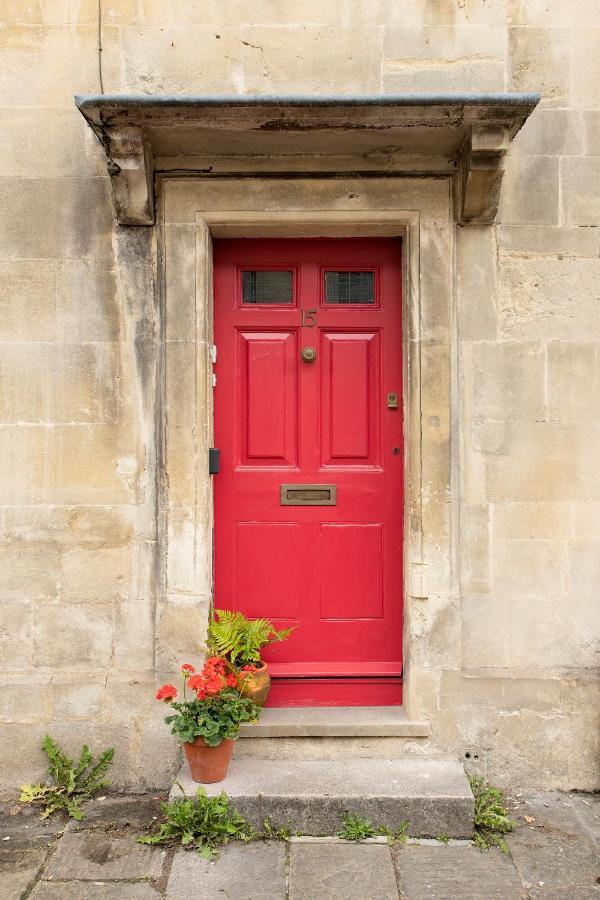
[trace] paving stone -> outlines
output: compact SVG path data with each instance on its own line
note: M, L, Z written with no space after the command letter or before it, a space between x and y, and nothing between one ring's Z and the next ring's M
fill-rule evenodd
M46 870L45 877L60 880L94 879L105 880L157 878L161 875L165 851L135 843L135 835L124 837L116 837L98 831L88 833L66 834L60 840Z
M409 845L395 850L401 890L406 900L484 900L519 900L523 895L521 881L509 857L494 849L484 852L470 845L440 846Z
M0 812L0 848L9 850L23 849L52 842L62 834L68 819L60 813L54 816L49 820L41 820L39 807L12 803L6 805ZM18 813L11 815L10 809L14 810L19 809Z
M285 869L286 845L280 841L266 843L232 844L223 849L217 860L204 860L194 851L178 851L174 858L167 886L167 900L207 900L214 897L235 900L286 900Z
M389 846L370 844L349 845L343 844L294 842L291 846L289 900L396 900L399 896Z
M45 858L45 850L33 850L17 852L2 849L0 853L0 894L3 900L18 900L33 881Z
M155 900L159 900L161 895L150 883L146 882L131 884L118 884L98 881L88 882L58 882L40 881L30 895L31 900Z
M586 900L599 900L600 896L600 883L599 885L586 887L578 886L569 886L567 894L564 887L546 889L545 885L528 890L527 894L528 900L568 900Z
M516 803L516 811L519 816L527 816L535 818L535 826L549 834L554 833L559 837L586 837L596 843L600 843L600 797L595 795L568 794L561 792L540 792L540 793Z
M508 840L511 856L523 882L535 886L541 881L548 889L561 887L565 890L576 885L586 887L594 885L599 872L597 849L587 837L582 838L564 831L549 831L535 826L529 827L525 826L518 829Z
M122 826L131 825L141 830L153 824L156 818L161 816L161 797L134 796L119 797L107 797L90 801L85 805L85 817L82 821L70 820L68 826L68 831L78 831L87 829L91 826L103 823L117 824Z

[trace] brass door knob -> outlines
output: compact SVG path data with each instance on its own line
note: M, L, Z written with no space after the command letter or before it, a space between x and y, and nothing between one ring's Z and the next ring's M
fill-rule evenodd
M307 346L302 349L302 356L303 360L307 362L311 362L315 360L317 354L315 348Z

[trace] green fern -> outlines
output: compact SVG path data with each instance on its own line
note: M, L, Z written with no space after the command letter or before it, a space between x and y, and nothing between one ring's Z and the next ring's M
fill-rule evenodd
M249 619L240 611L216 610L209 625L207 643L209 650L216 655L226 658L234 668L249 664L255 664L261 661L261 650L264 646L287 639L293 628L276 631L271 621L263 618Z

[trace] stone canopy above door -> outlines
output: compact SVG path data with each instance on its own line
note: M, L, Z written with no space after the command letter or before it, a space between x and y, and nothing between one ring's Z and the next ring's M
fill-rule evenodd
M339 174L370 177L390 175L451 177L455 184L455 214L458 224L492 224L497 212L506 153L512 140L540 101L540 94L433 95L334 97L111 95L76 96L76 105L105 148L117 219L120 225L153 225L155 221L155 175L193 175L334 176Z

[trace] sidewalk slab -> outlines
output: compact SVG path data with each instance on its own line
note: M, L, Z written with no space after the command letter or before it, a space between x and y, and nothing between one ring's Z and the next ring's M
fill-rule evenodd
M289 900L396 900L399 896L389 846L369 844L365 845L302 843L291 844Z
M286 882L285 869L286 845L282 841L247 844L234 843L222 849L218 858L214 860L203 860L196 851L179 850L175 855L167 885L166 900L207 900L211 898L230 898L234 900L286 900Z
M44 878L60 880L131 880L145 878L157 878L161 876L165 853L163 849L136 844L134 837L115 837L99 831L88 832L67 833L61 838L44 874Z
M365 817L378 826L383 825L398 830L404 821L409 821L409 833L414 836L435 837L441 833L457 838L470 838L473 828L473 797L462 766L454 758L406 759L391 760L362 758L331 761L307 760L273 760L253 758L233 759L224 782L204 786L209 797L225 791L238 811L259 829L267 816L279 825L287 825L294 832L310 835L336 834L348 812ZM186 763L177 778L187 796L195 796L199 785L193 781ZM182 796L176 784L171 792L171 800Z
M510 858L495 848L484 852L473 846L446 846L440 843L437 847L412 844L394 850L402 895L407 900L489 900L520 900L524 895L521 881Z
M53 882L49 881L40 881L30 895L30 900L159 900L162 896L149 882L125 883L90 881Z
M600 799L592 795L563 794L552 792L531 797L516 804L517 821L521 821L520 827L506 838L514 864L531 900L554 900L558 897L568 897L572 900L600 899L598 842L600 837Z
M29 850L16 852L11 849L1 848L0 853L0 883L2 900L18 900L33 881L45 858L44 850Z

